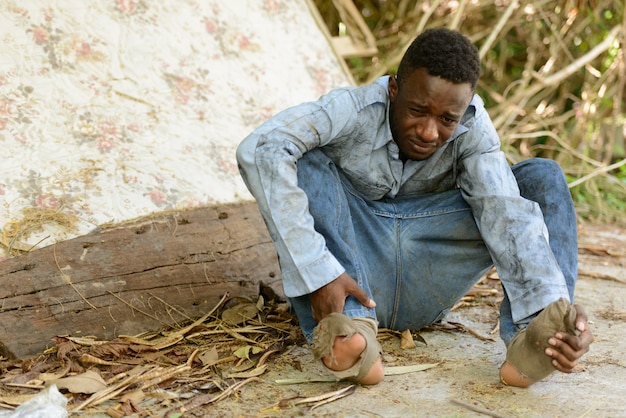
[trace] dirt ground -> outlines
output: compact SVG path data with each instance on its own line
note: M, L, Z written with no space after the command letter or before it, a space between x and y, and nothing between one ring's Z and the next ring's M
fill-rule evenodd
M458 330L435 329L419 333L426 343L418 342L414 349L401 349L399 337L383 333L378 335L385 352L384 359L387 366L423 364L438 364L428 370L387 377L383 383L373 387L357 387L353 394L315 408L294 406L285 410L274 407L279 400L297 396L310 397L347 387L347 383L304 383L283 386L275 382L280 379L318 376L323 374L306 348L298 347L281 356L263 377L263 383L252 383L242 388L240 393L212 406L205 407L195 415L258 417L284 416L343 417L475 417L483 416L510 417L626 417L626 248L626 230L605 226L588 225L580 228L580 275L576 290L577 303L584 306L588 314L595 339L590 352L581 361L574 374L555 373L528 389L510 388L499 383L497 371L505 356L505 347L497 335L497 308L486 303L479 303L453 311L447 318L447 324L458 322L481 337L492 337L494 341L484 340L471 333Z
M327 376L305 345L288 345L284 351L269 356L259 375L240 379L228 389L210 387L211 381L220 380L203 373L164 381L157 391L139 401L137 417L206 417L421 417L626 417L626 273L626 230L609 226L584 225L580 229L579 262L580 273L576 291L576 302L585 307L595 339L590 351L580 362L574 374L556 373L527 389L510 388L499 383L498 369L505 357L505 348L498 335L498 305L502 290L496 276L489 276L473 289L480 291L451 312L442 323L413 335L414 348L401 348L399 333L380 331L378 337L383 347L386 370L397 371L402 367L421 367L425 370L387 376L381 384L371 387L353 386L346 382L318 381ZM69 416L110 417L130 416L122 413L111 415L110 411L119 411L119 400L110 400L98 406L79 412L71 412ZM170 349L170 355L178 353L175 364L183 363L192 349L191 343ZM181 414L181 406L200 398L211 399L215 393L224 395L221 400L201 403ZM345 396L322 403L325 396L346 389ZM296 341L301 334L292 325L294 338L288 341ZM9 374L20 378L20 370L14 367Z

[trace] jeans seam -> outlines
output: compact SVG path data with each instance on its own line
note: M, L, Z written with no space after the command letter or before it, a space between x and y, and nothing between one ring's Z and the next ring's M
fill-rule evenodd
M393 329L397 320L398 312L400 301L399 294L401 286L402 274L401 253L400 242L400 221L401 217L397 214L396 210L395 223L395 242L396 262L395 281L396 285L394 290L394 294L393 296L394 300L391 318L390 321L391 328ZM395 203L392 207L396 208Z
M434 216L445 214L449 214L466 211L472 210L468 207L466 208L444 209L423 212L411 214L406 214L400 215L374 209L373 208L372 213L378 216L392 218L412 219L429 217Z

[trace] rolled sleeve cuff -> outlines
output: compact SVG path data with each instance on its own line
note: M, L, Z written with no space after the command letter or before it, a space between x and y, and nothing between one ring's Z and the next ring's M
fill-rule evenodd
M542 286L527 292L516 299L510 300L512 317L513 321L516 325L522 325L527 324L532 317L551 303L561 298L569 299L569 292L566 285L559 286L551 285L549 286Z
M283 286L286 297L297 297L309 294L331 282L345 272L344 268L330 252L326 252L322 257L304 267L295 270L287 271L283 271Z

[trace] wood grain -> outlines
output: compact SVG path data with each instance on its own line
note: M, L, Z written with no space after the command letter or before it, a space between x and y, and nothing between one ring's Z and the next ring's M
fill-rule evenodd
M121 334L131 335L180 323L208 312L227 291L231 297L258 297L261 282L282 298L282 288L275 249L255 203L243 203L202 208L188 211L168 213L97 231L0 262L0 355L7 357L24 357L40 351L52 344L51 338L58 335L93 335L103 339L111 339Z

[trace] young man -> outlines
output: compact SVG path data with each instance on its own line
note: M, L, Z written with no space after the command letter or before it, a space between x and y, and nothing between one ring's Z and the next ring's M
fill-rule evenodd
M593 339L582 307L571 305L577 273L577 236L575 210L561 169L551 160L531 159L510 167L500 149L500 140L479 96L474 94L481 69L477 49L460 33L446 29L429 29L417 37L404 56L395 77L382 77L371 85L336 89L317 100L285 110L263 124L239 145L237 157L242 177L256 200L278 252L285 292L316 355L335 376L366 384L379 383L385 375L376 338L377 325L397 330L418 329L441 319L493 264L497 269L505 291L500 320L501 337L507 345L507 358L500 370L500 378L507 384L525 387L557 370L570 373L580 357L587 352Z

